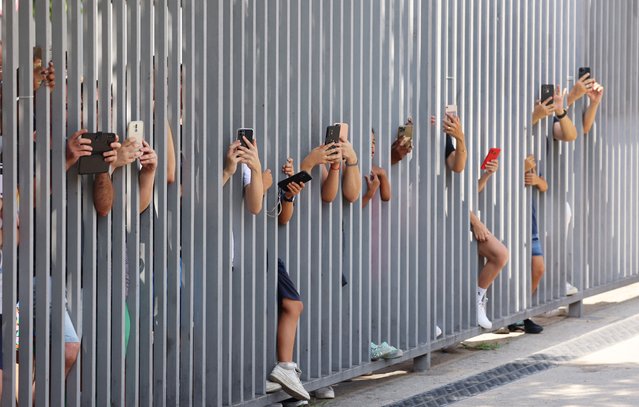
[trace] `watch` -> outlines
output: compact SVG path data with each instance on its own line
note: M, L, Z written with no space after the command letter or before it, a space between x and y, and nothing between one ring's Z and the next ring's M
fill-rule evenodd
M562 119L567 116L568 112L567 109L564 109L563 113L559 115L560 114L556 114L557 119L561 120Z
M295 202L295 196L294 196L291 198L290 199L286 197L286 194L282 190L281 198L283 201L293 203Z

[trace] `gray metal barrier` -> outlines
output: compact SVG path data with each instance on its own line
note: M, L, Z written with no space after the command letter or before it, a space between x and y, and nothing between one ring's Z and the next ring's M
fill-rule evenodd
M31 382L35 382L35 405L264 405L283 398L283 393L264 396L266 377L276 362L277 258L283 258L304 302L294 356L309 391L412 358L417 369L427 369L431 352L479 333L474 297L479 263L468 215L474 210L509 250L511 260L489 290L489 316L498 327L569 303L572 315L579 316L583 297L639 281L639 0L484 0L466 1L374 0L62 1L2 1L2 110L3 204L2 297L3 405L32 405ZM347 121L363 175L375 164L387 170L394 194L390 202L348 203L340 196L331 204L321 202L320 170L299 198L292 221L283 227L265 213L278 201L276 187L268 191L261 214L253 216L245 209L240 174L222 188L221 176L226 150L238 127L254 127L263 167L272 169L276 182L284 177L279 170L289 155L298 165L307 153L323 142L326 125ZM108 217L96 215L91 177L65 170L66 138L79 128L116 132L123 140L130 120L142 120L159 161L152 207L139 214L138 166L117 169L112 175L114 202ZM581 129L586 97L568 111L580 134L573 144L552 140L551 119L532 127L530 117L542 83L573 87L579 66L589 66L606 91L593 129L585 136ZM467 140L468 162L460 175L446 170L441 122L445 104L457 104ZM537 294L531 296L531 204L536 200L546 271ZM390 166L390 150L398 128L410 115L415 121L414 151L397 165ZM44 86L33 94L32 46L43 48L43 63L53 60L57 77L53 91ZM82 341L81 350L66 379L63 323L65 306ZM550 187L543 196L524 187L523 159L533 152ZM502 147L501 166L482 194L476 193L481 161L490 147ZM403 357L390 361L369 361L369 342L387 341L405 350ZM169 131L177 160L174 183L168 183ZM16 304L19 298L19 352L15 352ZM370 154L370 127L377 132L376 156ZM566 280L580 289L576 296L566 297ZM125 344L126 314L130 315L130 338ZM436 339L436 325L444 332Z

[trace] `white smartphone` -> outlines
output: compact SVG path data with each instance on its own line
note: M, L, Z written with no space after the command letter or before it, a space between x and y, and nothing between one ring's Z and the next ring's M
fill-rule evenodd
M457 115L457 106L455 105L446 105L445 108L445 112L446 114Z
M129 123L128 128L128 138L136 140L141 146L142 144L144 132L144 125L142 121L133 121Z

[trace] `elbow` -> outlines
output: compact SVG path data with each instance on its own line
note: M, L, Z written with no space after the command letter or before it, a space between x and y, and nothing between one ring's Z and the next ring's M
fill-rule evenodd
M111 205L103 205L95 204L95 209L99 217L106 217L110 213L111 207Z
M174 169L173 171L169 171L167 174L167 183L170 184L174 184L176 179L175 173Z
M359 197L359 193L354 191L344 191L343 195L345 200L349 202L349 203L353 203L356 202Z
M290 221L290 217L286 216L279 216L278 219L278 223L281 225L286 225Z
M387 202L391 200L391 195L384 195L380 196L380 197L382 201Z
M323 202L326 203L332 203L335 199L337 195L337 190L328 190L322 189L321 197Z
M593 123L585 123L584 122L583 129L584 134L588 134L590 131L592 127Z
M253 205L249 205L248 209L250 213L254 215L258 215L261 211L262 207L261 203L259 204Z
M461 173L464 171L465 167L465 161L461 163L454 163L456 164L452 166L451 171L452 171L456 173Z

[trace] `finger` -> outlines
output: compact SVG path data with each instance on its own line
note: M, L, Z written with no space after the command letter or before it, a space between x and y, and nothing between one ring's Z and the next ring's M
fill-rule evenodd
M89 151L81 151L77 153L78 158L79 157L90 156L93 154Z
M114 151L108 151L103 153L103 157L111 157L116 155L116 152Z
M80 144L79 147L79 151L91 152L93 149L91 145L84 144Z
M551 103L553 101L553 97L551 97L547 98L547 99L543 101L543 105L547 105Z
M117 141L112 143L111 142L110 147L115 150L116 149L117 149L121 148L121 144Z
M590 77L590 73L588 73L584 74L579 80L581 81L585 81L588 78Z

